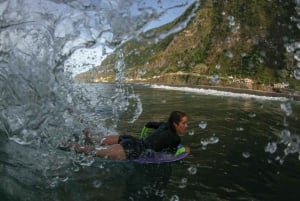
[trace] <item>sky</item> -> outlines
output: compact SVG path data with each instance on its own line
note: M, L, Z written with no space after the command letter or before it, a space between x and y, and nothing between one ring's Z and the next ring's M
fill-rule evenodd
M172 21L184 13L184 11L196 0L133 0L127 9L125 5L124 6L126 9L130 16L148 20L144 24L140 31L141 33L159 26L163 25ZM99 43L92 47L86 48L81 48L76 50L65 63L65 67L66 71L71 73L73 77L78 74L86 71L100 64L105 58L110 53L115 49L110 48L112 47L105 46L105 42L113 35L109 34L103 35L104 38L99 40L98 39ZM112 1L104 5L110 7L111 10L115 5L111 4ZM89 1L95 3L96 1ZM101 1L97 1L100 3L103 2ZM122 0L121 3L125 3ZM113 3L117 3L117 1Z

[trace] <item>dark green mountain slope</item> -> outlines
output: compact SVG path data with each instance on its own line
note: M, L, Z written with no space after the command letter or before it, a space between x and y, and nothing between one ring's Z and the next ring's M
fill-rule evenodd
M126 68L126 78L134 81L155 82L169 84L210 85L255 89L269 90L275 87L277 91L286 86L293 90L299 90L300 81L294 78L294 72L297 67L297 62L294 57L294 51L288 53L287 46L293 46L300 41L300 31L294 18L299 18L295 8L295 0L284 1L278 0L269 1L265 0L229 0L225 1L213 0L202 1L195 15L186 28L181 31L159 40L159 36L186 20L195 6L194 5L182 16L171 23L148 32L137 38L128 41L117 49L123 51ZM114 67L118 57L113 53L98 66L94 69L75 78L81 81L113 81L115 73Z

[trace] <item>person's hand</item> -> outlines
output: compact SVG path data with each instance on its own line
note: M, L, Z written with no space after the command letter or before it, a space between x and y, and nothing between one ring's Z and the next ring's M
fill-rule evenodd
M186 146L185 147L185 151L188 153L190 153L190 147Z

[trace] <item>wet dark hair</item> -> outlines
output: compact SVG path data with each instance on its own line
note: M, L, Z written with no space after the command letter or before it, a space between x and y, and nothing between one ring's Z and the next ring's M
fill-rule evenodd
M178 124L181 120L182 118L187 116L187 114L183 112L179 111L173 111L170 115L168 121L168 123L171 129L174 131L176 130L174 126L174 123Z

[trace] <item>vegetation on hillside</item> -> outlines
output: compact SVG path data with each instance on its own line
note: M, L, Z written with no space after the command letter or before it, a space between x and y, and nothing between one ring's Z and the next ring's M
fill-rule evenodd
M161 79L156 81L168 82L175 79L174 76L180 77L175 84L209 84L209 80L202 81L217 74L220 79L219 84L226 86L233 86L230 78L242 79L247 78L252 79L256 85L269 85L282 82L289 83L290 89L299 90L299 81L292 76L297 65L293 53L285 51L287 46L300 40L300 31L297 27L296 23L291 20L292 16L297 16L295 1L291 0L283 1L279 0L269 1L254 0L250 1L243 0L235 1L231 0L223 1L208 0L203 2L186 28L177 33L171 34L164 38L159 38L162 34L177 26L189 17L195 5L190 8L181 16L173 22L143 34L139 37L128 41L117 49L123 51L127 78L152 80L156 77L173 77L169 79ZM92 71L81 75L76 78L85 81L95 80L99 77L114 78L114 65L118 57L113 53L97 67Z

